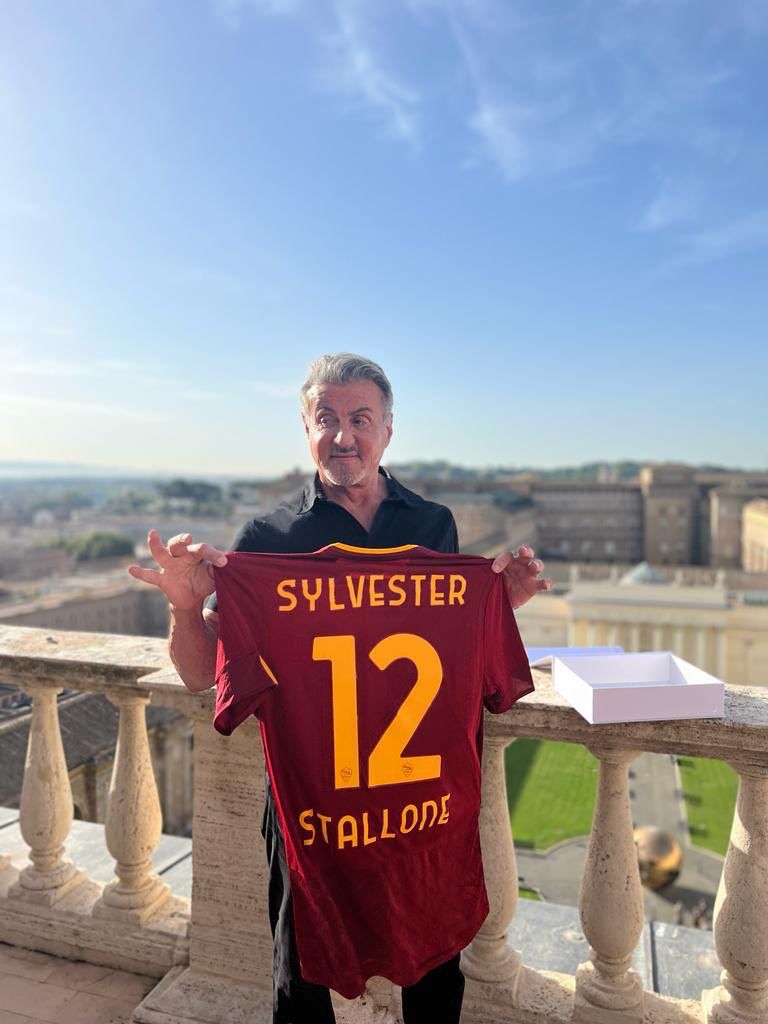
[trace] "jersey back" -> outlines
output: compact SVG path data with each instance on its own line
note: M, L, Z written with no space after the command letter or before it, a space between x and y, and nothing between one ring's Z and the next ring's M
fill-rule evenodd
M359 549L336 543L310 555L229 554L227 567L214 570L219 613L214 727L226 736L252 713L258 716L290 873L296 939L303 978L354 998L372 975L383 976L406 987L468 945L488 913L478 830L483 707L502 713L534 686L502 577L492 572L490 559L442 554L411 545L393 549Z

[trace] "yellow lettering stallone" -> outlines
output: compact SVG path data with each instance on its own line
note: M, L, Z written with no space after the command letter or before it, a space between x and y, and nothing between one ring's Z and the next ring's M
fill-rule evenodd
M425 800L418 804L407 804L398 811L386 807L379 811L365 811L358 817L351 814L345 814L336 819L311 809L303 810L298 816L299 825L304 835L303 842L304 846L312 846L317 839L340 850L346 847L367 846L380 840L396 838L412 832L447 825L450 816L448 804L451 793L441 795L439 807L436 800ZM315 820L320 823L319 834Z

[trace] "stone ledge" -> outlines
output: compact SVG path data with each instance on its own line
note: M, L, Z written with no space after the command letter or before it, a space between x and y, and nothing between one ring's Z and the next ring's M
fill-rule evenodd
M189 962L190 909L188 900L173 896L141 927L129 927L107 918L95 917L92 911L104 888L102 884L87 879L64 895L52 908L8 897L8 892L20 873L11 866L0 873L0 942L58 956L159 978L174 966Z
M204 974L187 967L179 966L170 971L136 1008L132 1020L133 1024L222 1024L222 1013L226 1007L226 1024L272 1024L272 993L263 988L212 974Z

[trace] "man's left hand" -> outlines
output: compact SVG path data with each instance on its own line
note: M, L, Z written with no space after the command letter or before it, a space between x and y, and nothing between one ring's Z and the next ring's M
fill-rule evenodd
M538 575L543 568L543 561L534 558L534 549L523 544L519 549L517 554L507 551L500 553L494 560L491 567L494 572L502 572L508 597L512 608L516 609L522 606L540 591L546 591L552 589L552 581L548 579L537 579Z

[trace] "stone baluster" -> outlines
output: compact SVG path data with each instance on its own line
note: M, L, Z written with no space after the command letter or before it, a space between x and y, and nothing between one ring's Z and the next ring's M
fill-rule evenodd
M768 1018L768 858L768 766L730 762L740 775L739 789L729 844L724 863L714 909L714 943L722 967L721 986L701 993L707 1024L763 1024Z
M87 878L85 873L63 856L65 839L69 832L73 818L72 794L58 720L57 696L63 690L41 683L25 683L24 690L32 699L32 712L25 764L19 815L20 831L30 850L30 864L23 868L18 878L10 888L8 896L50 907Z
M117 878L106 885L92 912L95 916L115 919L129 925L139 926L170 897L170 888L152 869L151 854L157 845L161 834L162 822L161 810L148 742L145 714L145 708L150 694L126 691L108 694L109 699L119 708L118 735L108 801L107 817L105 827L107 848L116 861L115 871Z
M572 1021L586 1024L643 1024L643 988L640 976L630 966L632 955L642 933L644 922L644 903L633 833L628 780L628 766L640 752L610 749L596 744L587 746L600 762L600 778L593 824L579 898L582 927L591 948L591 961L578 965Z
M510 824L506 790L504 752L511 738L485 735L484 742L482 776L482 798L479 822L482 855L486 886L490 908L489 913L473 941L462 955L462 971L467 977L480 982L503 983L506 996L514 1006L521 963L521 954L507 945L506 934L518 906L517 863Z

